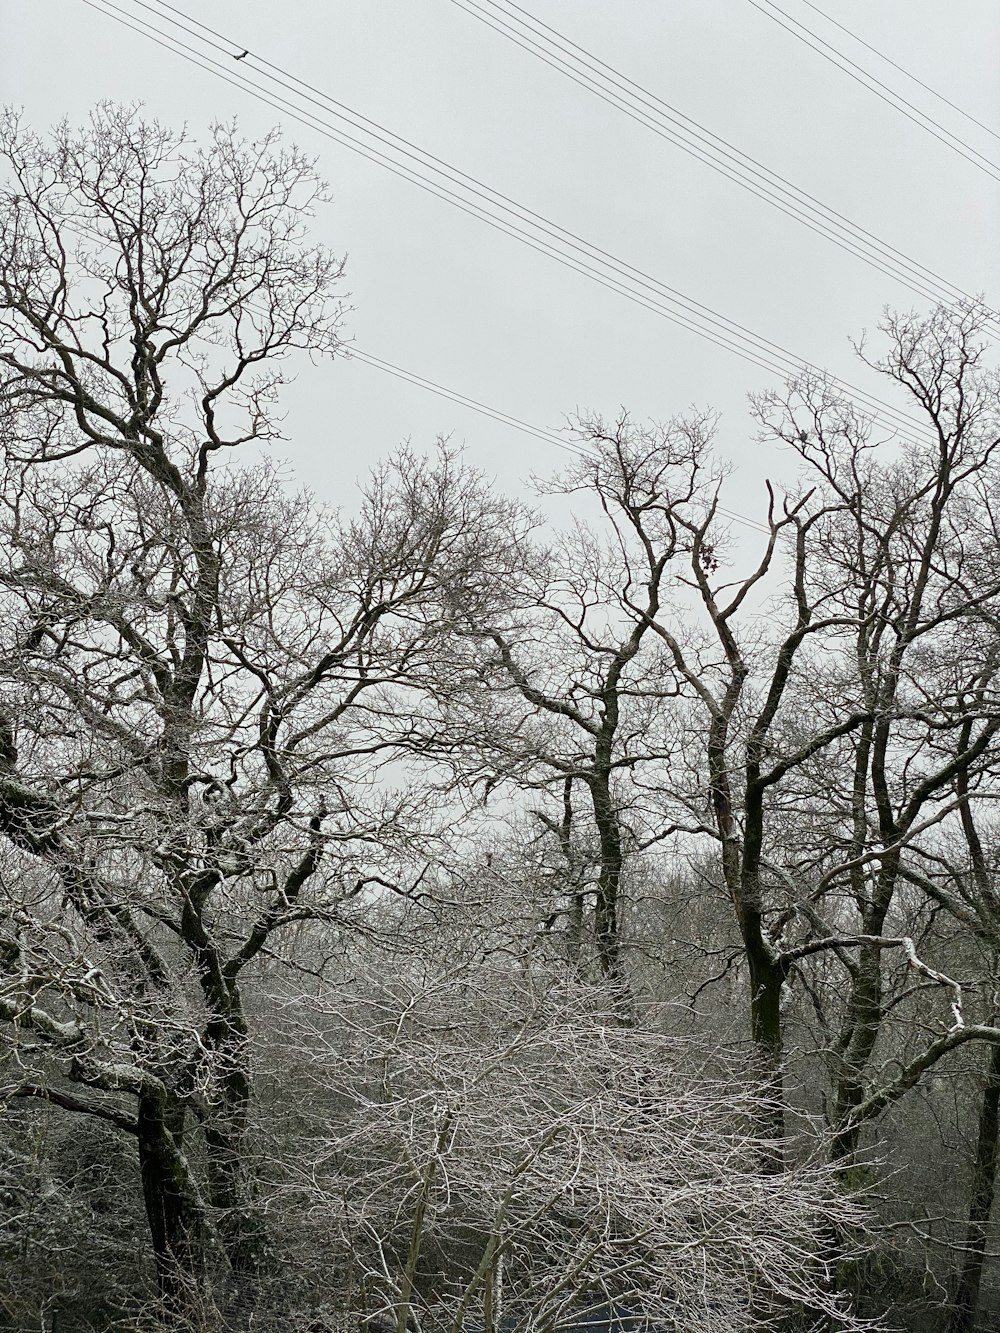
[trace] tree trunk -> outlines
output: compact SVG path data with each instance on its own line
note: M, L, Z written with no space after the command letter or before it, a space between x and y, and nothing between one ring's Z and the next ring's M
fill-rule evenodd
M595 932L598 955L602 976L614 984L624 987L625 980L621 964L618 915L619 895L623 865L623 856L619 818L611 793L609 774L605 771L598 771L589 781L595 821L600 845L600 867L597 886L595 916Z
M205 1267L205 1232L200 1208L190 1189L182 1154L184 1109L160 1096L143 1094L138 1097L137 1136L140 1172L160 1295L167 1310L179 1314L190 1310L204 1293Z
M246 1144L251 1087L250 1078L245 1066L245 1032L229 1033L221 1045L220 1057L228 1066L219 1081L220 1105L204 1128L207 1156L209 1195L218 1217L219 1232L234 1274L250 1278L260 1275L269 1266L270 1250L262 1214L256 1202L252 1171L248 1170Z
M266 1230L245 1165L245 1147L242 1130L228 1122L205 1129L210 1199L218 1217L219 1233L235 1276L257 1277L268 1268L270 1253Z
M866 944L859 949L856 971L852 981L837 1050L842 1060L842 1069L837 1079L832 1158L849 1167L857 1151L860 1138L860 1124L851 1118L853 1111L864 1099L865 1074L880 1035L884 1006L882 950L876 945ZM874 893L863 914L863 932L872 937L881 935L895 893L900 864L900 853L898 849L882 859ZM901 835L894 825L890 827L887 816L880 821L886 838L897 838Z
M965 1258L948 1326L948 1333L970 1333L975 1326L981 1279L984 1265L987 1237L995 1190L998 1149L1000 1134L1000 1046L993 1045L979 1115L977 1150L970 1196Z
M786 979L786 970L774 957L764 938L760 915L755 909L743 909L741 923L748 964L750 989L751 1034L757 1056L762 1066L766 1102L760 1121L762 1144L761 1165L766 1172L777 1174L784 1169L784 1150L783 1034L780 1007L782 988Z

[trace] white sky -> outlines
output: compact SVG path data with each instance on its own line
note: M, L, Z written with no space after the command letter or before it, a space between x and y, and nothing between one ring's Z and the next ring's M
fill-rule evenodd
M283 120L289 137L317 156L334 198L316 221L317 237L348 256L349 331L366 351L541 427L555 429L576 406L664 419L696 402L722 409L721 448L737 467L729 507L759 515L760 478L787 471L787 464L755 443L745 408L746 392L776 383L766 373L523 246L169 53L77 0L1 0L0 92L41 129L64 115L79 122L97 99L139 100L160 120L199 132L210 120L237 117L248 135ZM875 324L884 305L924 309L928 304L612 109L445 0L177 0L178 8L390 129L729 318L885 398L893 394L854 363L848 339ZM529 11L704 126L966 291L1000 302L1000 186L768 20L746 0L524 0ZM546 473L560 463L559 451L356 361L303 367L287 398L289 443L282 449L300 476L328 500L345 499L357 475L406 436L422 447L442 431L466 442L470 458L510 487L530 471ZM1000 132L1000 5L985 0L824 0L826 13ZM781 0L781 6L994 161L1000 161L1000 141L973 127L838 31L801 0ZM136 17L152 17L130 0L114 1ZM231 68L252 73L250 59Z

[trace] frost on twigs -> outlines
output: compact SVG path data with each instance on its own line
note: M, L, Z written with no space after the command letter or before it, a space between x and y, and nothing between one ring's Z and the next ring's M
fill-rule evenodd
M323 1086L315 1105L339 1108L334 1124L318 1113L287 1189L336 1240L355 1300L402 1333L415 1313L422 1329L542 1328L579 1320L587 1308L632 1312L672 1330L728 1330L791 1311L826 1312L845 1329L856 1326L833 1292L833 1237L841 1261L864 1231L863 1216L818 1161L796 1165L780 1176L761 1174L760 1095L741 1072L693 1041L665 1036L655 1009L636 1027L623 1026L605 988L513 979L484 967L481 971L352 983L317 1006L306 1029L289 1029L288 1042L310 1058Z

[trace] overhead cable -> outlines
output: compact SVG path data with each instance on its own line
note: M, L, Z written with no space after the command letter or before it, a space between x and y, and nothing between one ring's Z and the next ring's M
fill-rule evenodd
M685 114L511 0L452 0L453 4L537 58L584 89L814 232L931 302L945 304L973 302L974 297L835 210Z
M926 132L994 180L1000 183L1000 166L985 156L900 94L896 93L880 80L776 4L774 0L747 0L751 5L851 78Z
M955 112L1000 142L1000 133L975 117L914 74L853 32L810 0L800 1L846 35L872 53Z
M528 435L540 439L587 461L593 461L595 454L582 446L562 439L554 433L534 426L504 412L427 379L366 352L354 345L345 348L347 358L359 360L379 370L440 396ZM738 512L721 506L715 506L716 512L729 519L760 532L767 533L771 530L765 525Z
M806 374L822 377L893 431L925 431L927 425L854 385L822 372L819 368L563 228L322 93L272 64L251 54L236 65L235 56L246 48L194 20L189 21L220 39L208 41L170 17L163 20L227 56L225 63L135 16L128 16L112 0L83 0L91 7L306 125L554 260L783 379ZM252 73L291 93L296 101L249 78ZM303 103L320 108L328 120ZM281 77L268 73L268 69L278 70ZM152 7L135 0L146 11ZM305 95L292 84L308 90Z
M274 63L247 52L252 71L366 136L364 143L320 121L313 111L306 112L315 128L374 161L535 249L712 342L783 378L807 371L819 375L818 368L670 286L587 241L359 113ZM185 20L165 19L188 36L197 36L189 24L210 35L199 40L227 56L225 65L206 55L213 71L232 82L227 73L235 42L164 0L158 5ZM896 428L924 428L925 424L843 380L838 383ZM269 94L296 116L298 107L269 89ZM133 0L138 7L157 14L146 0ZM192 59L191 48L179 41L180 53ZM386 148L404 159L402 164L386 156ZM261 88L247 79L240 73L248 91ZM369 151L371 138L384 147ZM102 3L121 12L111 0ZM422 172L432 172L430 181Z
M362 349L355 343L342 344L340 349L343 359L359 361L405 382L446 399L519 432L548 443L585 461L594 461L595 452L584 444L566 440L552 431L537 427L510 414L390 362ZM763 533L770 533L769 527L736 511L720 505L715 505L715 512L731 520ZM62 224L71 232L101 244L107 240L100 232L77 221ZM265 310L250 301L247 308L259 315L265 315Z

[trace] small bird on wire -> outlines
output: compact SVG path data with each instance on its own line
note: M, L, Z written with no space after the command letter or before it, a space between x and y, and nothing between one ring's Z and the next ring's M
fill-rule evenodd
M234 57L234 59L238 60L242 60L249 55L249 49L245 49L241 54Z

